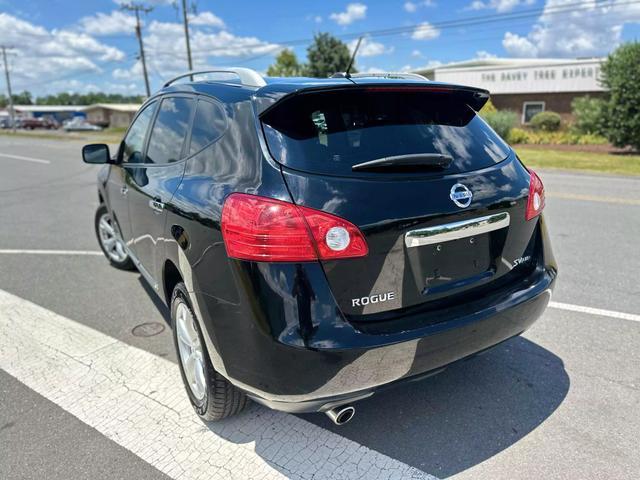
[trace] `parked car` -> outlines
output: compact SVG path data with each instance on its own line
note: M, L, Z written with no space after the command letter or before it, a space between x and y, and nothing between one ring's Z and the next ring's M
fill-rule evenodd
M105 165L98 175L98 207L94 222L99 244L113 267L138 270L170 309L181 374L194 410L205 420L218 420L241 411L248 398L275 409L291 412L326 412L337 425L349 421L355 413L354 403L400 381L421 379L523 332L545 311L558 273L544 217L544 188L538 176L522 164L514 152L476 113L490 97L486 90L431 82L413 75L319 79L265 79L249 69L229 69L239 77L239 83L206 81L172 82L146 101L129 128L113 159L106 144L86 145L83 150L84 162Z
M100 131L103 129L100 127L92 124L88 122L84 119L79 117L76 117L68 121L63 124L63 129L66 131Z
M29 129L29 130L38 129L55 129L59 128L59 123L53 119L48 118L34 117L29 117L21 119L20 128Z

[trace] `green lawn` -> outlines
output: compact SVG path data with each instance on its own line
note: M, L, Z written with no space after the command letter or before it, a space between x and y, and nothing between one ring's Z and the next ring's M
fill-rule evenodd
M564 151L540 149L528 149L526 147L516 149L519 156L526 165L531 167L579 170L627 175L640 175L640 155L618 155L602 153L571 151Z

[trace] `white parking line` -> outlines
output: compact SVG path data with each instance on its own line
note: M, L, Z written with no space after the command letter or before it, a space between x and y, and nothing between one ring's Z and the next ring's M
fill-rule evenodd
M49 160L31 157L2 153L0 153L0 157L3 157L13 159L30 162L44 164L48 164L52 163Z
M101 251L87 250L55 250L33 249L0 249L0 254L35 255L97 255L99 256L104 254Z
M619 319L629 320L631 321L640 322L640 315L633 314L609 310L590 307L557 302L549 302L550 307L558 309L576 312L609 317Z
M0 290L0 367L26 385L172 478L243 479L253 478L410 479L436 479L430 475L292 415L276 412L254 405L238 416L218 423L205 425L194 414L182 386L177 366L169 361L129 345L4 291Z

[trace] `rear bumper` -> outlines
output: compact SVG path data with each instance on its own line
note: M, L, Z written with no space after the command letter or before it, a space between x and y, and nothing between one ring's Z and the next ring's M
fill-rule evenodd
M212 325L211 312L222 307L210 297L197 295L205 322L210 352L214 348L214 365L232 382L256 401L274 409L291 412L324 411L334 406L366 398L379 389L400 381L417 379L435 373L451 363L482 351L521 333L531 326L544 311L550 299L556 276L555 267L538 269L527 285L498 302L466 309L466 316L458 312L448 320L401 332L376 334L359 330L344 319L332 320L331 311L321 318L316 311L307 329L299 320L296 308L284 302L277 311L266 311L260 307L261 295L268 295L266 291L248 293L258 296L248 303L252 308L244 314L253 317L253 322L238 318L240 305L226 307L234 310L236 318ZM268 319L279 319L281 324L275 324ZM314 292L321 297L323 292Z
M485 350L522 333L532 325L544 311L551 297L552 279L548 277L549 286L532 298L514 305L501 305L493 311L478 312L468 319L459 319L456 326L413 340L367 350L357 349L345 352L336 352L328 357L317 355L316 361L321 363L314 368L321 369L326 366L331 365L332 376L314 392L293 398L287 396L266 398L250 393L253 399L274 409L293 412L325 411L334 406L367 398L380 389L402 381L417 380L438 373L447 365ZM299 358L309 367L309 357ZM297 382L297 375L293 374L289 381Z

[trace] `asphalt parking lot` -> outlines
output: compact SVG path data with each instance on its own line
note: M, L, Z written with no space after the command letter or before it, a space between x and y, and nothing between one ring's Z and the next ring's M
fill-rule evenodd
M292 416L253 405L239 417L205 426L193 414L182 390L165 310L136 273L114 270L99 253L92 228L96 205L95 168L80 162L80 142L1 137L0 147L0 478L41 479L97 478L475 478L502 479L537 478L637 478L640 473L640 290L640 178L541 171L548 192L546 212L561 276L550 308L529 331L476 358L462 362L427 380L390 389L358 404L354 421L337 428L322 414ZM135 327L153 321L153 328Z

